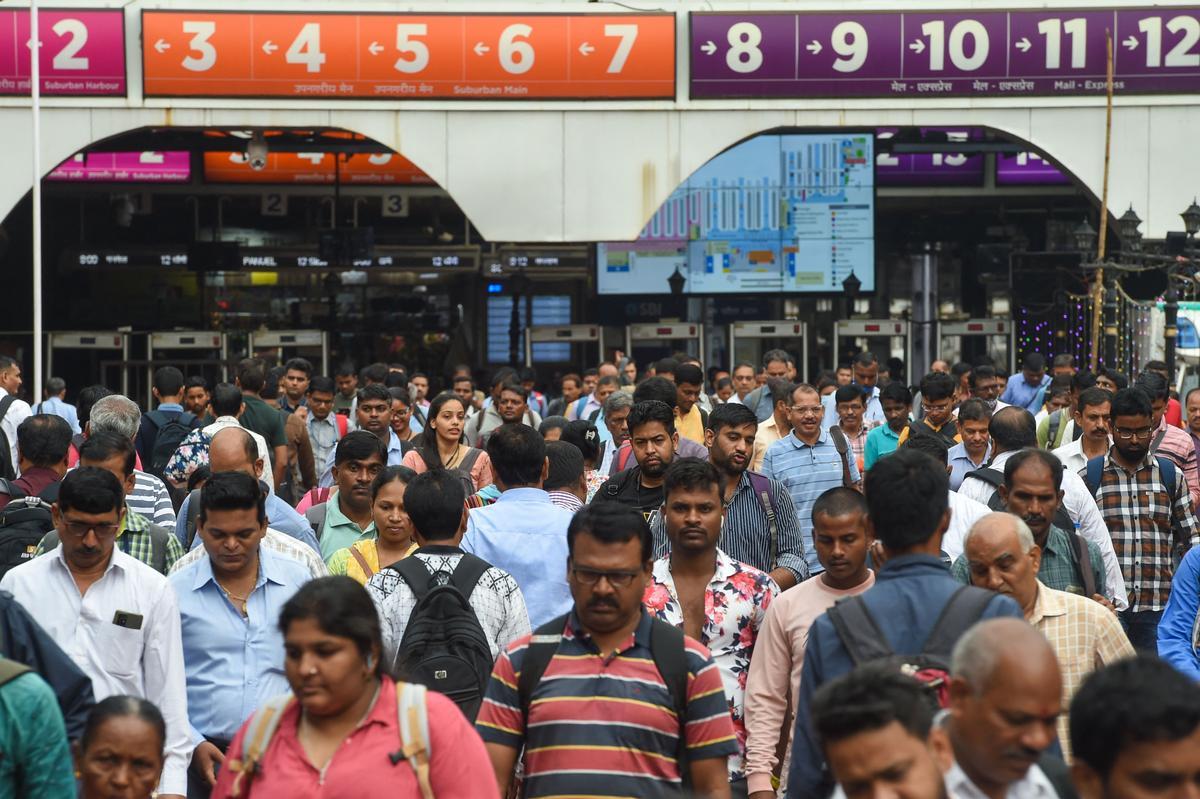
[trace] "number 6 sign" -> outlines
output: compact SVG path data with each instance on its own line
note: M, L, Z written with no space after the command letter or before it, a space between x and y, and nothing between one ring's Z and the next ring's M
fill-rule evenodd
M41 52L39 62L42 94L65 96L123 96L127 93L124 54L124 15L120 9L107 10L44 10L39 13ZM32 45L29 10L0 10L0 95L29 95L31 88L30 74Z

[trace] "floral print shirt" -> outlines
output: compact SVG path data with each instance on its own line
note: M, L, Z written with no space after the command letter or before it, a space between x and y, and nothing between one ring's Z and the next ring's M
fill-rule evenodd
M769 575L751 566L732 559L717 548L714 575L705 592L705 620L700 642L708 648L720 671L740 753L729 758L730 780L744 779L746 731L744 720L744 697L754 646L767 609L780 589ZM654 617L680 628L684 627L684 616L670 568L670 553L654 561L652 580L644 595L643 604Z

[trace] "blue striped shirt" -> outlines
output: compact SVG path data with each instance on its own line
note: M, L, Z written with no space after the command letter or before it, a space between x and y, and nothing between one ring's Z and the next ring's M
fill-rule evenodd
M805 556L811 575L825 571L817 557L812 540L812 507L816 499L828 489L844 485L843 460L832 441L828 430L822 430L816 444L811 446L799 439L794 433L773 443L765 454L762 469L763 473L780 482L792 497L800 526ZM847 452L851 481L857 483L861 478L855 459Z
M777 534L775 557L772 561L772 545L768 520L761 497L755 492L748 472L743 472L733 497L728 504L722 524L720 548L732 559L752 566L767 573L776 568L788 568L795 576L798 583L809 577L809 567L806 560L804 543L794 504L787 489L777 480L770 480ZM662 515L656 513L651 525L654 542L655 559L666 555L670 548Z

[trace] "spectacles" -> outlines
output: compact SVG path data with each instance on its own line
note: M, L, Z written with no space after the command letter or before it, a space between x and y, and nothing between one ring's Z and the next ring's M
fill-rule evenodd
M933 405L923 402L922 401L921 407L926 413L936 411L949 411L952 405L949 403L942 405Z
M816 416L821 414L823 410L823 406L791 406L789 410L802 416Z
M572 567L571 571L574 578L581 583L588 586L595 586L604 578L613 588L624 588L629 587L640 573L635 571L600 571L579 567Z
M115 536L119 529L119 524L102 524L74 521L65 521L65 529L72 537L81 539L87 536L88 533L94 531L98 538L106 538Z
M1124 440L1149 438L1154 430L1150 427L1146 427L1138 430L1131 430L1120 428L1115 428L1114 433L1116 438Z

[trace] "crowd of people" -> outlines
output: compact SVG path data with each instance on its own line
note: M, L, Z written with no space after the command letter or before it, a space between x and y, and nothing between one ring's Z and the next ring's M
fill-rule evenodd
M1027 353L1012 376L985 357L972 364L939 362L911 386L900 362L864 353L812 383L799 382L792 354L771 349L761 363L711 369L683 354L640 368L625 355L541 386L534 371L500 367L482 382L464 365L444 380L383 362L320 376L300 357L275 367L255 357L237 363L233 382L212 385L166 364L154 371L152 409L97 384L74 393L53 377L34 406L20 399L21 364L0 355L0 798L412 797L416 799L578 797L1021 799L1200 797L1200 475L1200 389L1175 397L1163 363L1145 363L1134 380L1112 369L1079 370L1070 357Z

